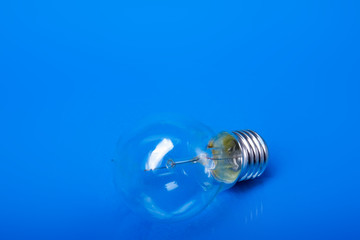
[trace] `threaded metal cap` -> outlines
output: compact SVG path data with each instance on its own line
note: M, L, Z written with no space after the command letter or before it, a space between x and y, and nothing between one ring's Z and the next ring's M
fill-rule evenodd
M242 154L242 158L238 158L238 163L241 167L241 171L237 181L241 181L255 178L260 176L264 171L267 165L268 159L268 149L266 144L262 137L261 137L255 132L251 130L243 130L241 131L234 131L232 132L238 142L240 150Z

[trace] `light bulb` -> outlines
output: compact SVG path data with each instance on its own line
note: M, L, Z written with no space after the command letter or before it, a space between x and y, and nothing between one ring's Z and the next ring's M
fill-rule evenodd
M251 130L226 132L215 134L208 128L200 124L184 122L172 122L160 121L160 122L146 126L135 132L125 141L118 145L115 169L115 181L129 206L134 211L153 218L174 220L186 218L195 215L206 207L220 191L226 190L239 181L250 179L260 176L266 168L268 156L268 152L266 144L258 134Z

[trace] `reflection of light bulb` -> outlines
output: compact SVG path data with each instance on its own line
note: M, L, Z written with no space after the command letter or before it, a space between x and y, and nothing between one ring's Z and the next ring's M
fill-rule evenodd
M237 182L257 177L263 173L267 164L268 152L265 142L257 133L249 130L245 131L223 132L216 135L202 125L196 124L189 124L161 122L143 128L131 136L127 142L119 144L117 151L118 155L116 160L115 177L116 183L132 209L159 219L182 219L198 213L208 205L218 192L229 188Z

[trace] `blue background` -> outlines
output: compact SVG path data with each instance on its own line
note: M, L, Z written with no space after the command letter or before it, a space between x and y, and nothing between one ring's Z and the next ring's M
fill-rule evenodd
M308 238L360 238L359 122L360 58L360 6L358 1L127 1L12 1L0 2L0 239L32 238L143 239L207 239ZM220 193L214 202L201 214L186 221L171 223L148 222L131 213L116 193L113 183L111 159L118 139L128 124L149 115L165 112L175 113L203 122L217 131L249 128L258 131L267 142L270 150L269 168L260 179L240 184L225 192Z

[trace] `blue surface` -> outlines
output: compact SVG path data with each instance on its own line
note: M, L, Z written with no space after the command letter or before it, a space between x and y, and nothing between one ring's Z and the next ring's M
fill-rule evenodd
M224 236L238 239L277 238L319 239L360 238L359 122L360 58L359 1L255 1L196 2L192 1L130 1L126 3L118 1L1 1L0 9L0 239L82 238L93 239L224 239ZM113 184L111 161L117 140L128 124L147 115L161 112L174 112L205 123L215 130L252 129L258 131L268 143L270 154L269 167L263 177L247 183L242 183L223 193L201 214L189 220L170 224L146 222L130 212L116 193Z

